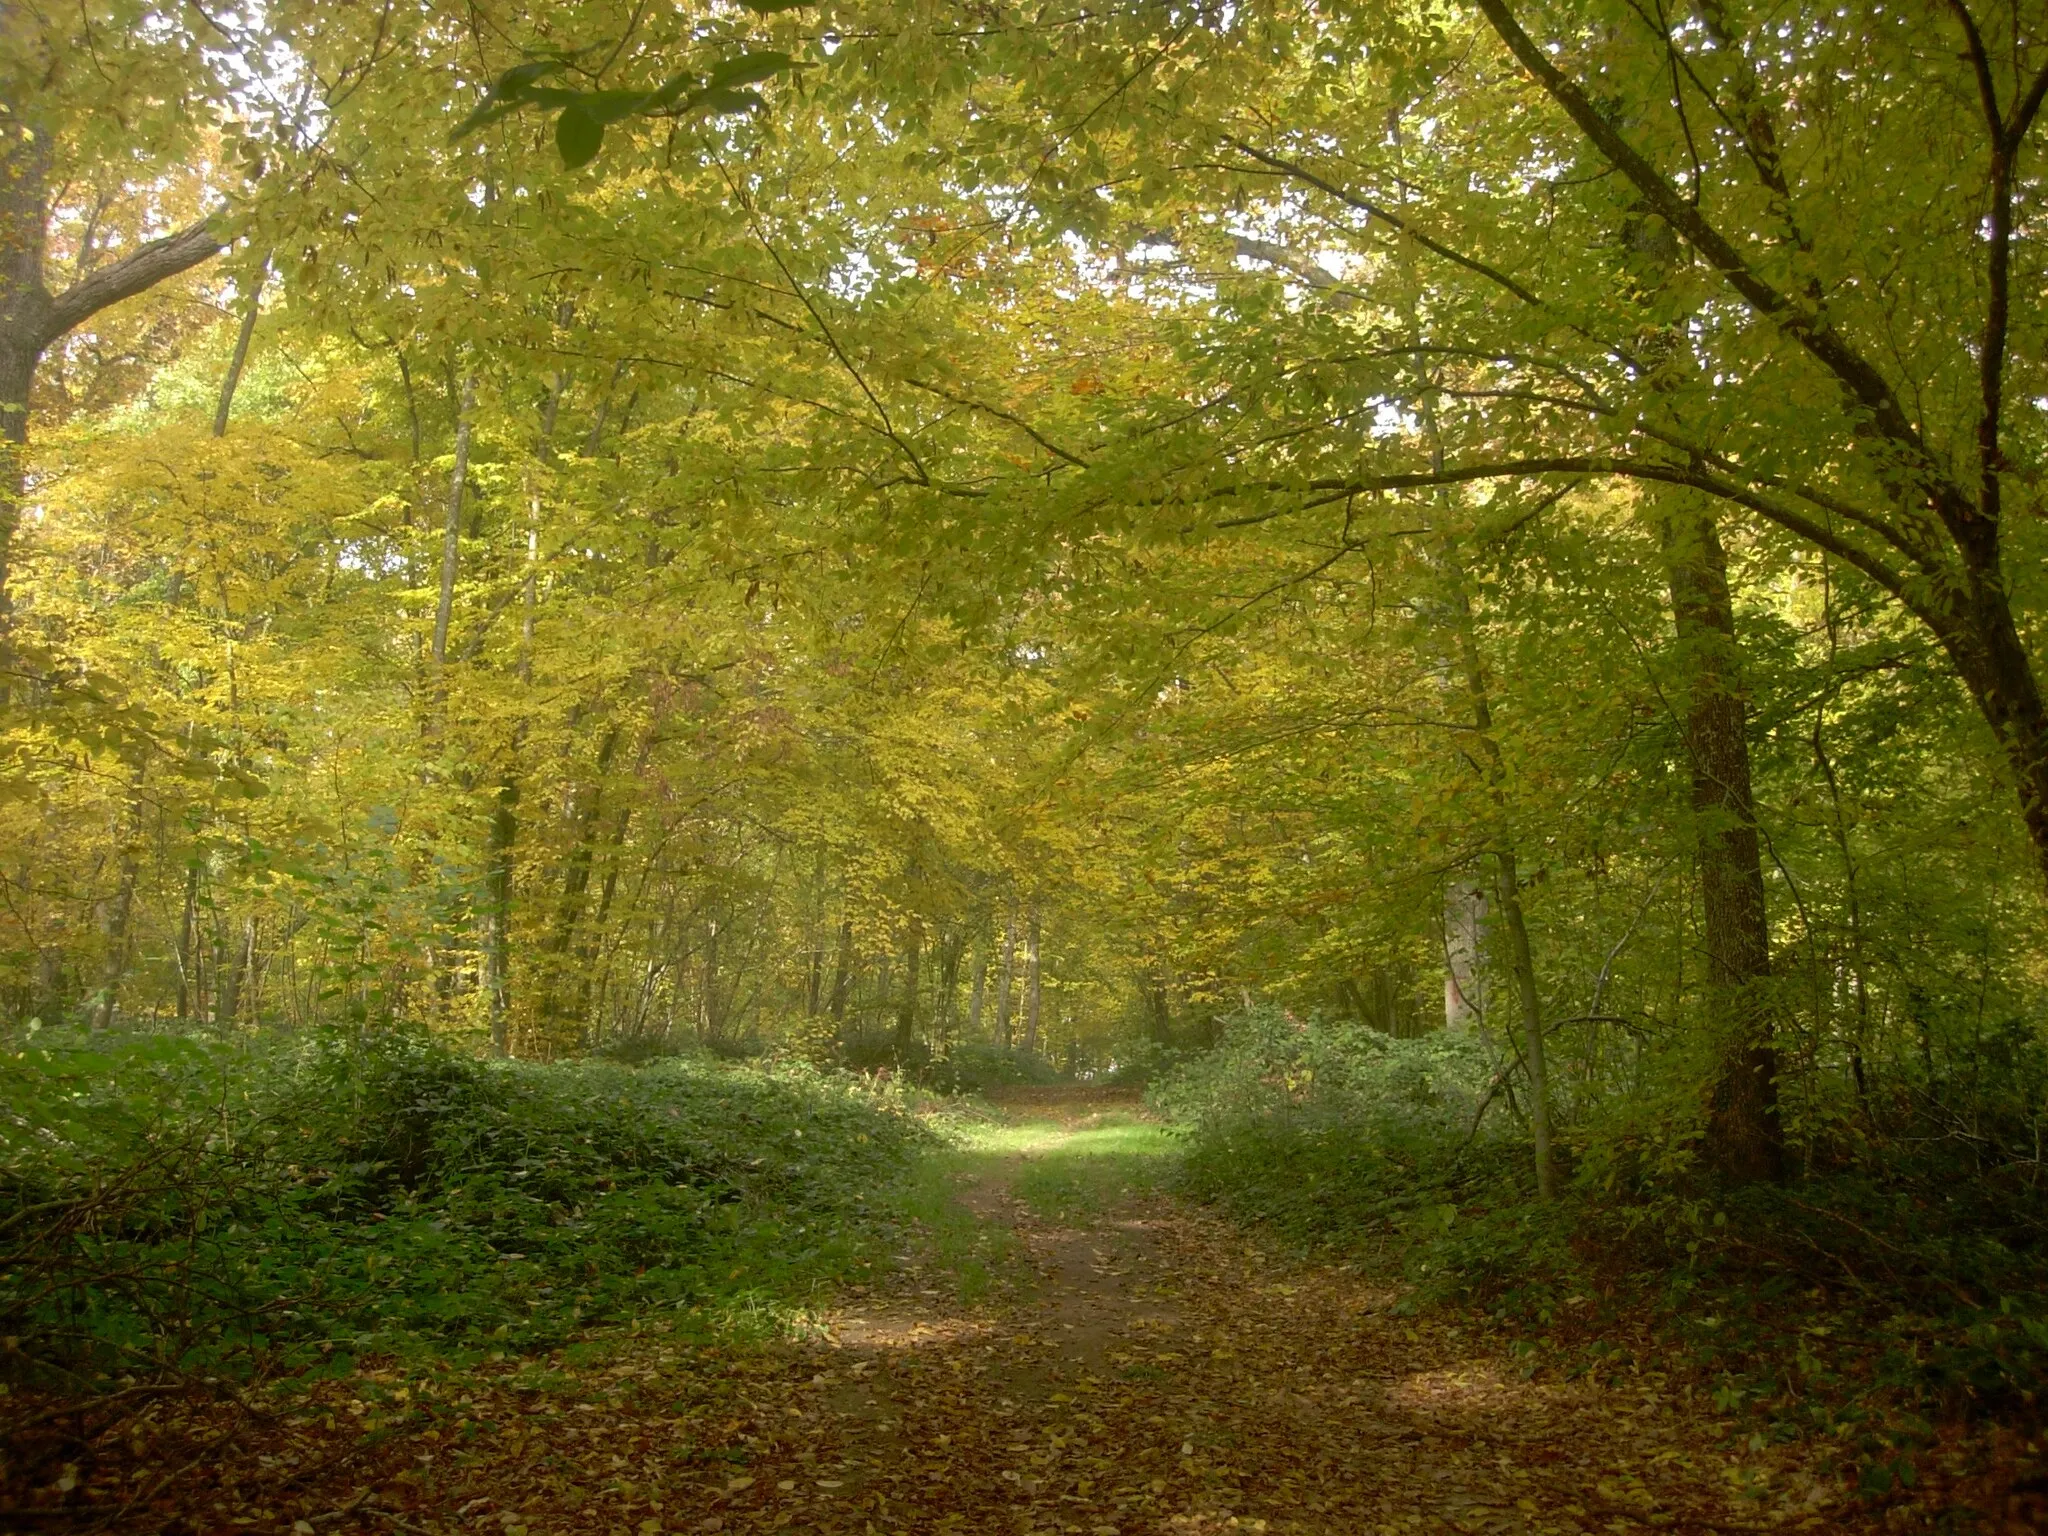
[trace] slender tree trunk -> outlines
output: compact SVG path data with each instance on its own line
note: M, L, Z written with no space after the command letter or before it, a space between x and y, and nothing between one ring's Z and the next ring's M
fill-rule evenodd
M1029 910L1026 941L1025 1018L1023 1047L1027 1054L1036 1054L1039 1047L1042 993L1042 974L1040 949L1041 933L1040 913L1035 900Z
M258 267L247 297L236 340L222 385L213 424L213 436L218 439L226 436L233 401L245 367L260 309L260 298L268 274L270 257L267 252Z
M1005 920L997 1003L997 1042L1004 1051L1011 1049L1013 1042L1013 1008L1012 1001L1016 963L1018 909L1013 896L1009 902Z
M1696 846L1708 971L1709 1012L1718 1066L1710 1094L1706 1154L1723 1175L1738 1182L1779 1179L1784 1172L1784 1147L1777 1100L1777 1071L1769 993L1770 953L1760 837L1753 802L1745 704L1740 683L1739 653L1725 558L1713 513L1705 499L1678 492L1657 498L1678 647L1686 675L1684 737L1691 767Z
M145 809L142 793L147 763L137 764L130 778L122 818L116 834L119 839L116 890L103 915L104 952L101 981L94 1003L91 1021L94 1028L109 1028L117 1017L119 993L126 976L132 945L132 924L136 890L142 862Z
M898 1003L895 1025L895 1050L900 1063L915 1049L919 1015L919 982L922 964L924 930L921 916L912 915L906 942L905 969L905 983L902 996Z
M985 931L978 927L973 940L972 963L973 968L966 1035L970 1040L980 1041L986 988L987 957Z
M492 1053L501 1059L510 1055L510 929L512 914L514 853L517 836L519 787L515 776L506 774L494 795L486 858L486 895L485 976L486 1002Z
M937 997L935 1006L934 1047L951 1037L956 1017L958 973L968 939L964 929L954 928L941 940Z
M561 1022L569 959L586 900L601 819L605 782L621 731L617 725L611 725L602 738L592 779L578 797L581 803L574 814L575 843L563 869L562 886L553 921L541 947L543 978L539 1013L550 1027ZM559 1044L550 1028L548 1045Z
M1487 910L1484 886L1474 880L1455 879L1446 886L1443 915L1445 972L1444 989L1445 1028L1458 1032L1476 1029L1483 1023L1485 1008L1483 972L1481 962L1485 946Z
M1507 941L1509 969L1515 985L1522 1032L1522 1049L1530 1090L1529 1114L1538 1194L1544 1201L1554 1197L1556 1184L1550 1118L1550 1101L1541 1004L1520 890L1517 857L1502 828L1492 856L1495 868L1494 897ZM1456 635L1457 654L1484 769L1497 804L1502 801L1505 767L1494 733L1488 676L1477 643L1468 587L1457 549L1448 543L1440 555L1440 567L1451 588L1449 607Z
M447 503L437 605L430 653L438 671L445 668L453 599L458 571L461 518L467 477L476 384L474 374L464 382L458 415L453 465Z
M217 1026L232 1026L239 1021L245 983L253 963L257 924L253 915L244 919L241 941L230 952L227 965L222 974L216 1005L215 1022Z
M196 913L196 899L201 865L196 857L189 861L184 891L180 930L176 955L179 971L176 1005L177 1016L182 1021L192 1018L192 970L196 959L194 948Z
M853 945L853 925L850 916L842 919L839 930L833 982L830 997L830 1013L836 1025L843 1024L846 1015L852 979Z
M1539 1199L1554 1199L1556 1182L1551 1137L1547 1059L1539 992L1519 889L1518 861L1512 852L1500 849L1495 855L1498 900L1520 1007L1524 1051L1531 1096L1530 1118Z

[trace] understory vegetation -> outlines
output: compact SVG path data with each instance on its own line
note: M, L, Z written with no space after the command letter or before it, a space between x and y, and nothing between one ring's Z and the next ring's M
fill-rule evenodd
M1936 1417L2033 1415L2048 1373L2048 1229L2032 1140L2041 1099L2040 1056L1995 1054L1990 1071L1964 1070L1893 1098L1890 1120L1815 1146L1800 1179L1732 1190L1696 1176L1670 1177L1587 1137L1568 1153L1578 1175L1564 1200L1536 1202L1506 1071L1471 1039L1438 1034L1403 1040L1259 1008L1228 1019L1221 1048L1162 1080L1151 1096L1184 1130L1186 1187L1305 1246L1406 1274L1411 1305L1472 1304L1521 1336L1524 1363L1576 1374L1684 1367L1710 1383L1716 1409L1762 1411L1786 1433L1884 1430L1869 1452L1910 1448ZM1868 1491L1882 1493L1900 1460L1882 1454L1864 1463Z
M17 1386L81 1398L207 1377L242 1383L298 1371L350 1373L359 1354L465 1360L546 1349L601 1325L663 1313L686 1334L770 1333L797 1325L818 1297L871 1271L905 1211L904 1184L915 1154L938 1139L896 1096L797 1066L743 1067L674 1058L639 1070L596 1062L550 1067L477 1063L411 1033L222 1041L172 1034L86 1038L43 1031L0 1063L0 1330L10 1337L6 1374Z

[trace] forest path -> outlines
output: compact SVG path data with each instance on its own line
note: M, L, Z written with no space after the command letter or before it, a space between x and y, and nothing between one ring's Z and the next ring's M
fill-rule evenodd
M950 1192L887 1281L825 1316L816 1337L797 1346L700 1352L687 1364L657 1345L625 1349L606 1370L583 1373L579 1405L526 1407L533 1429L492 1436L513 1455L472 1457L458 1481L418 1477L438 1519L413 1502L409 1528L544 1536L557 1532L930 1532L1178 1536L1229 1531L1323 1533L1845 1530L1858 1523L1833 1478L1808 1477L1787 1452L1733 1451L1652 1376L1602 1386L1523 1381L1500 1341L1453 1317L1403 1318L1394 1290L1341 1269L1295 1262L1167 1192L1168 1137L1123 1106L1085 1103L1017 1107L941 1171ZM620 1414L619 1395L663 1399L683 1390L669 1419Z

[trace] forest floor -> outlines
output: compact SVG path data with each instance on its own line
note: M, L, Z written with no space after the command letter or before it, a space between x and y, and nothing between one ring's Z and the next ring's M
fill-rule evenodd
M1997 1513L1965 1514L1966 1478L1882 1510L1858 1504L1822 1446L1774 1444L1704 1410L1677 1380L1647 1373L1604 1382L1525 1379L1505 1338L1453 1311L1404 1316L1389 1281L1291 1257L1167 1191L1171 1140L1126 1102L1042 1096L1012 1105L964 1150L934 1164L907 1246L886 1278L815 1317L801 1338L707 1344L653 1328L615 1332L549 1359L441 1377L323 1383L291 1420L159 1413L134 1444L133 1486L96 1488L101 1529L516 1536L777 1532L1144 1533L1534 1533L2039 1529L2040 1513L1999 1494Z

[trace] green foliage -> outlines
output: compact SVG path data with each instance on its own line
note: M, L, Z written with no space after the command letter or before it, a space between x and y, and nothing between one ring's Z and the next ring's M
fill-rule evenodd
M1686 1170L1642 1163L1619 1179L1611 1145L1579 1163L1576 1185L1555 1203L1534 1202L1524 1143L1509 1124L1472 1115L1496 1079L1476 1040L1441 1033L1410 1042L1258 1008L1229 1017L1221 1046L1154 1089L1153 1102L1176 1116L1186 1145L1183 1179L1193 1192L1312 1246L1397 1262L1415 1284L1413 1304L1453 1299L1482 1305L1504 1323L1540 1332L1575 1370L1610 1370L1623 1349L1606 1336L1624 1314L1648 1315L1724 1400L1832 1434L1872 1416L1891 1423L1884 1406L2009 1412L2036 1404L2048 1364L2048 1215L2030 1143L1998 1146L1993 1130L2024 1131L2036 1077L2028 1061L2010 1060L1987 1094L1964 1096L1954 1081L1923 1084L1881 1134L1882 1155L1860 1165L1849 1157L1787 1185L1715 1190Z
M330 1348L535 1347L641 1308L791 1307L869 1255L911 1153L934 1138L894 1101L799 1065L740 1069L676 1058L649 1067L481 1065L407 1034L339 1034L241 1048L154 1036L84 1042L44 1033L6 1059L0 1325L20 1342L11 1369L37 1379L88 1382L110 1376L269 1370Z
M944 1057L929 1064L921 1074L924 1081L937 1092L952 1094L973 1094L1000 1087L1052 1084L1061 1080L1057 1067L1038 1054L985 1042L965 1041L956 1044Z

